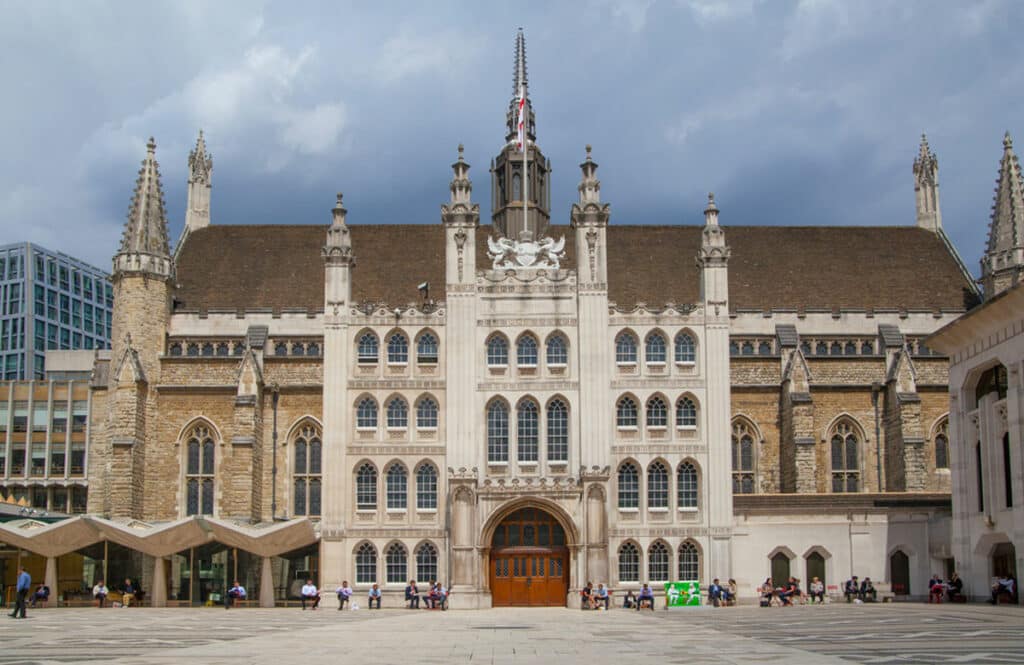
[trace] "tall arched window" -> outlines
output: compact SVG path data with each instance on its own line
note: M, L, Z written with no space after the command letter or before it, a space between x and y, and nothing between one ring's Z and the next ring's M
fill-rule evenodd
M433 430L438 428L438 406L436 401L430 397L422 397L417 405L417 429L424 430Z
M646 423L648 428L663 428L667 427L667 408L664 400L657 396L648 399L646 413Z
M640 578L639 553L638 547L633 542L626 542L619 547L618 554L618 573L619 582L638 582Z
M357 351L358 361L359 364L376 364L378 361L378 339L376 335L370 332L366 332L359 338Z
M548 404L547 419L547 456L549 462L568 462L568 410L563 400L555 399Z
M209 427L198 425L192 429L187 438L186 489L186 515L214 515L215 445Z
M567 365L568 359L567 344L565 338L559 334L554 334L547 339L546 362L549 367L561 367Z
M388 469L386 475L386 508L389 510L400 510L404 511L407 507L407 472L405 467L401 463L395 462Z
M619 401L617 405L617 427L622 428L637 428L637 405L630 396L624 396Z
M377 403L373 398L365 397L357 405L356 421L357 429L369 430L377 428Z
M377 473L373 465L368 462L361 465L357 471L356 484L356 504L358 510L375 510L377 507Z
M619 364L636 364L637 360L637 343L636 338L631 332L621 332L616 339L616 362Z
M407 579L407 552L404 546L400 543L395 542L389 546L386 553L386 583L393 584L404 584Z
M648 577L651 581L658 582L668 581L670 579L669 572L669 551L667 546L661 541L657 541L648 548Z
M536 338L529 334L524 334L519 339L517 345L517 365L520 367L536 367L538 359L538 346Z
M425 582L432 580L436 580L438 575L438 552L436 547L430 542L424 542L416 549L416 579Z
M694 339L689 333L681 332L675 337L675 361L678 363L695 363L696 355L696 347Z
M680 464L677 473L677 495L678 507L682 509L696 509L698 506L698 474L696 468L693 463L687 461Z
M489 463L502 462L507 462L509 454L508 409L504 402L497 400L488 405L487 416L487 458Z
M529 399L523 399L518 406L517 431L517 457L520 462L537 462L539 454L539 419L537 403Z
M667 351L667 347L665 339L660 333L655 332L648 335L646 342L645 355L645 359L648 364L664 364L666 361Z
M518 172L513 174L512 183L512 200L517 201L521 200L522 197L521 176Z
M321 515L321 499L322 445L319 429L312 425L305 425L300 430L294 441L294 478L293 487L295 516L317 516Z
M678 552L678 579L682 581L700 581L699 553L695 545L691 542L687 541L680 546Z
M733 423L732 445L733 494L749 494L754 493L754 438L752 429L745 421L738 420Z
M860 473L859 468L859 446L858 435L852 424L844 420L834 425L831 440L832 492L857 492L859 488Z
M649 465L647 474L648 494L648 508L659 509L668 509L669 490L668 471L663 463L659 461L654 461Z
M944 420L936 429L935 442L935 465L936 469L949 469L949 463L948 425L948 420Z
M417 346L417 362L420 364L437 364L438 360L438 340L431 332L425 332L418 337Z
M377 554L373 545L367 542L362 544L356 552L356 584L372 584L377 582Z
M406 429L408 425L408 409L406 401L400 397L394 397L389 402L387 406L387 427L390 429Z
M693 399L685 395L677 401L676 409L677 429L696 429L697 425L697 408Z
M406 364L408 361L408 340L403 333L397 332L390 336L388 340L388 347L387 351L389 364Z
M618 507L621 509L637 509L639 506L639 476L637 468L630 462L625 462L619 467L618 474Z
M430 462L424 462L418 468L416 472L416 484L417 510L436 510L437 506L438 480L436 468Z
M503 367L508 365L508 342L502 335L494 335L487 341L487 365L490 367Z

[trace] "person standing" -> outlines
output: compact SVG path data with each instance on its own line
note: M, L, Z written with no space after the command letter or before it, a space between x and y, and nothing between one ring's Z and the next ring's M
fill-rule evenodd
M336 591L339 603L338 610L341 611L349 600L353 592L347 581L343 581L342 585L336 589Z
M320 600L320 596L316 587L311 579L308 579L306 584L301 588L302 604L302 610L306 610L306 604L307 600L313 602L311 610L316 610Z
M9 616L16 618L27 618L26 613L26 599L31 587L31 578L23 565L19 569L19 574L17 578L16 594L16 603L13 611Z

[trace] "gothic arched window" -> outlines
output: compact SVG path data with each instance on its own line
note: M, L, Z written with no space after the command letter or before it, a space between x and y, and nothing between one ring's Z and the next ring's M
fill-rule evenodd
M356 484L356 505L358 510L376 510L377 506L377 473L373 465L368 462L361 465L357 471Z
M657 541L648 548L648 577L651 581L662 582L669 580L669 551L667 546L661 541Z
M699 553L695 545L691 542L687 541L682 544L679 548L678 555L678 579L682 581L699 581L700 577L699 557Z
M426 332L421 334L417 342L417 362L420 364L437 364L439 355L438 350L438 340L431 332Z
M649 465L647 474L648 508L659 509L667 509L669 501L669 476L668 471L663 463L659 461L655 461Z
M405 467L401 463L395 462L388 469L386 475L386 510L406 510L407 506L407 472Z
M733 423L732 445L733 494L749 494L754 493L754 447L755 443L752 429L745 421L738 420Z
M322 444L319 430L311 424L301 428L294 442L294 464L293 483L294 515L317 516L321 515L322 461Z
M525 334L519 338L517 345L517 365L521 367L536 367L538 360L538 346L536 338L529 334Z
M681 332L675 337L675 361L678 363L695 363L696 355L696 345L694 339L689 333Z
M408 409L406 401L400 397L394 397L389 402L387 406L387 427L390 429L406 429L408 425Z
M650 334L646 339L645 357L647 364L662 364L666 362L667 352L667 348L665 338L659 333L655 332Z
M554 334L548 338L547 345L546 362L549 367L561 367L567 365L568 360L567 345L565 338L559 334Z
M408 361L408 341L405 335L400 332L395 332L388 340L388 345L387 352L389 364L406 364Z
M696 468L692 462L684 462L679 465L677 473L677 497L678 507L682 509L696 509L698 506L698 473Z
M539 455L539 414L537 404L529 399L525 399L518 405L517 424L517 457L520 462L537 462Z
M696 429L697 425L697 408L695 403L692 398L684 395L677 403L676 412L677 428L682 429Z
M371 543L363 543L356 552L356 584L372 584L377 582L377 554L375 549Z
M376 364L378 361L378 339L376 335L370 332L365 332L359 339L357 347L357 362L360 364Z
M949 469L948 424L948 420L942 423L937 429L935 437L935 465L936 469Z
M639 506L639 474L637 468L630 462L625 462L619 466L618 475L618 508L637 509Z
M507 462L509 453L508 408L504 402L497 400L489 405L487 411L487 458L489 463L502 462Z
M637 360L637 343L636 338L631 332L621 332L616 339L616 363L621 364L636 364Z
M438 479L436 468L430 462L424 462L417 468L416 475L416 484L417 510L436 510L437 506Z
M568 462L568 410L566 404L558 398L548 403L547 418L547 456L549 462Z
M646 418L646 423L648 428L663 428L667 427L667 408L664 400L656 395L647 401Z
M620 582L638 582L640 578L639 569L639 551L637 546L631 542L626 542L619 547L618 554L618 576Z
M369 397L365 397L357 404L356 421L357 429L369 430L377 428L377 404L375 400Z
M438 576L438 550L431 542L425 542L420 545L416 551L416 578L421 581L436 580Z
M487 341L487 365L490 367L503 367L508 365L508 342L502 335L494 335Z
M619 401L617 405L617 427L622 428L637 428L637 408L636 404L630 396L624 396Z
M832 492L859 492L860 473L859 468L859 442L857 432L852 424L845 420L837 423L833 430L830 440L831 444Z
M426 430L438 429L438 407L437 403L433 398L428 396L420 399L417 405L417 429Z
M521 185L522 181L521 177L519 173L514 173L512 181L512 200L516 201L520 201L522 198L522 189Z
M198 425L192 429L187 438L186 482L186 515L214 515L215 445L209 427Z
M404 546L400 543L396 542L389 546L387 550L385 559L386 573L386 583L391 584L399 584L404 583L407 579L407 552Z

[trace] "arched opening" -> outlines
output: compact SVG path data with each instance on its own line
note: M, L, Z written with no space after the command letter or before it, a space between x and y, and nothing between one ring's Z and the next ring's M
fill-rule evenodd
M827 585L825 557L819 552L813 550L806 558L806 583L809 584L816 577L821 581L823 585Z
M1017 580L1016 569L1016 559L1015 548L1013 544L1009 542L1003 542L995 546L992 551L991 560L993 577L1012 577Z
M565 529L555 516L540 508L526 507L509 514L495 527L491 542L489 573L493 606L565 606L569 581L569 554Z
M790 568L790 559L785 552L779 551L771 557L771 576L775 587L783 586L791 575Z
M900 595L910 595L910 564L908 555L901 550L897 550L890 555L890 579L893 593Z

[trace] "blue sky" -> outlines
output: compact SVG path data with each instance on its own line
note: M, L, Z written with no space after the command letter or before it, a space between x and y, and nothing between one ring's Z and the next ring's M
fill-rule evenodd
M538 142L553 164L552 218L567 223L586 143L592 144L613 224L700 224L706 191L715 191L724 224L861 225L914 224L912 164L923 130L937 155L944 227L974 273L986 237L1003 131L1024 139L1024 72L1019 45L1024 3L993 0L976 2L715 0L476 3L194 2L83 2L5 2L0 9L0 58L5 74L5 102L0 109L0 142L7 154L0 164L0 242L32 240L107 268L117 246L146 137L156 136L173 241L183 226L187 155L201 126L214 160L213 223L329 223L335 191L344 191L350 223L438 223L458 143L464 143L484 221L489 218L489 162L502 146L505 112L511 95L514 34L519 25L526 31L531 96L537 116Z

